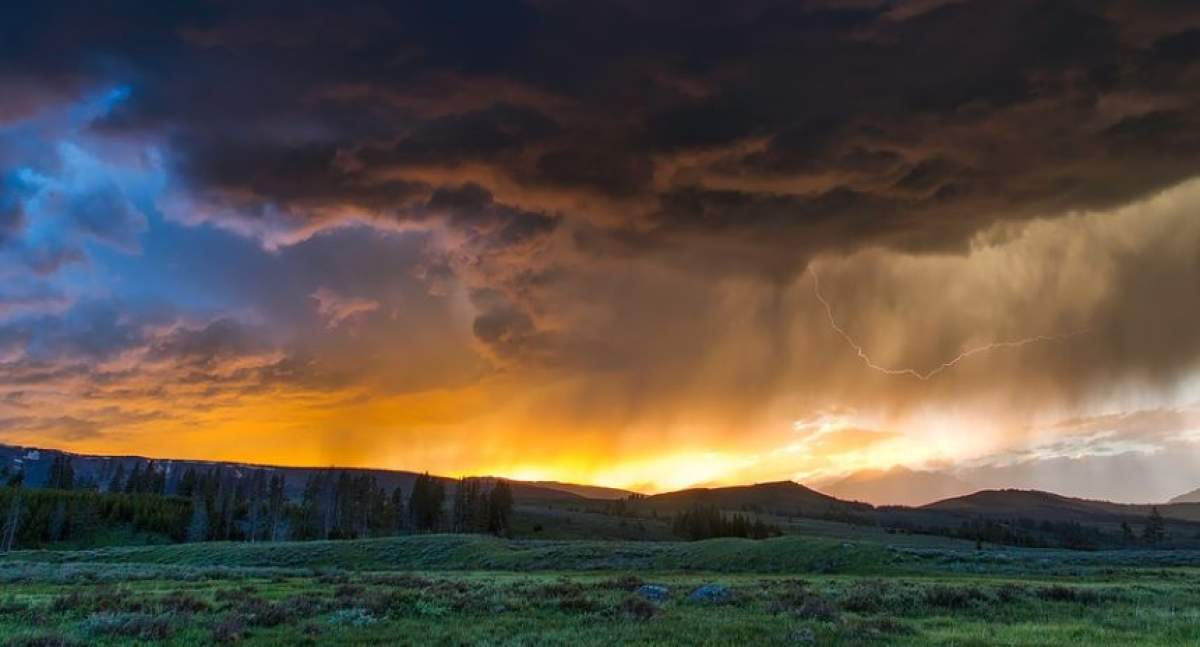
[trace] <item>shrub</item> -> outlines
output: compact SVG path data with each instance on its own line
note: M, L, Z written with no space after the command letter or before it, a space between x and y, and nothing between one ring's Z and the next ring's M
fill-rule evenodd
M1063 585L1052 585L1038 590L1038 595L1042 600L1079 603L1086 605L1096 605L1105 602L1106 596L1099 591L1093 589L1068 587Z
M325 610L326 606L325 602L317 596L310 594L302 594L287 598L280 603L286 611L288 615L298 618L306 618L320 613Z
M159 599L159 606L162 610L180 613L199 613L207 611L212 607L209 603L192 594L178 591L173 591Z
M894 618L887 616L863 619L845 624L842 635L852 641L868 641L879 640L891 636L907 635L915 633L914 629L908 625Z
M348 583L349 579L348 575L344 572L338 571L323 571L317 574L317 582L324 585L339 584L344 584Z
M334 592L334 596L337 598L356 598L362 595L366 590L361 586L349 584L342 584L337 587Z
M223 644L239 642L247 636L247 632L245 623L242 618L235 615L231 615L225 617L212 627L211 638L214 643L219 643Z
M145 603L138 598L132 596L129 592L108 586L102 586L86 592L77 590L65 595L57 596L50 605L51 611L58 613L69 613L73 612L92 613L140 612L145 610Z
M154 615L142 613L118 613L102 612L90 616L83 624L83 628L86 633L93 636L115 636L145 640L163 640L170 637L174 632L174 617L168 614Z
M412 607L419 616L440 617L447 615L450 609L439 601L426 599L419 599Z
M546 598L558 598L575 595L581 595L583 592L583 587L578 583L564 580L546 584L534 590L533 595L537 597Z
M29 609L29 605L26 602L20 601L14 598L8 598L0 602L0 614L4 615L13 614L19 614L23 613Z
M884 606L884 595L887 589L887 585L880 581L873 580L861 582L857 584L844 593L840 601L841 607L849 611L863 613L871 613L879 611Z
M821 597L814 595L805 600L802 604L795 609L796 615L802 619L829 622L836 621L840 615L836 607Z
M11 637L4 643L5 647L80 647L80 643L61 633L53 632L55 633L45 633L21 635Z
M388 586L396 588L427 588L434 584L433 580L421 576L405 573L400 574L374 574L361 579L364 583Z
M958 587L939 585L924 589L923 600L929 606L953 609L963 609L971 607L978 603L989 601L992 597L977 587Z
M558 604L558 608L563 611L579 613L590 613L598 610L599 606L596 602L588 598L580 592L573 592L559 597Z
M1022 599L1026 596L1027 592L1026 588L1018 584L1006 583L997 589L996 594L999 601L1006 603L1014 602Z
M289 617L287 610L280 604L269 602L260 598L251 598L241 607L240 612L245 618L246 624L251 626L272 627L288 622Z
M378 620L365 609L359 608L349 608L347 609L341 609L333 613L329 621L330 624L340 626L364 627L374 624Z
M241 606L249 600L257 590L253 587L245 586L234 588L224 588L216 591L214 598L222 607L227 609Z
M617 608L618 613L622 616L632 619L642 621L652 618L658 613L659 609L657 606L641 597L635 595L631 595L624 598Z
M630 592L634 591L646 583L641 578L635 575L626 575L621 577L611 579L601 583L601 588L605 588L626 591Z

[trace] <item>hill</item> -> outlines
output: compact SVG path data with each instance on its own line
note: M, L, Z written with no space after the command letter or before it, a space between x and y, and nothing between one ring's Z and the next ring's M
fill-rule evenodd
M1170 499L1167 503L1171 504L1196 503L1200 503L1200 488L1198 488Z
M900 466L885 470L867 470L856 472L846 477L817 487L820 491L842 500L862 501L876 505L893 505L918 506L971 493L977 489L964 481L951 475L939 472L913 470Z
M655 512L659 514L673 514L690 508L696 505L712 505L724 510L734 510L767 513L783 516L816 517L831 515L866 514L872 510L872 505L844 501L821 493L792 481L782 481L742 486L711 488L695 488L638 498L634 504L635 509Z
M1023 517L1053 520L1085 520L1100 517L1120 518L1134 515L1131 509L1137 507L1107 502L1072 498L1035 490L1002 489L998 490L984 490L967 495L935 502L920 507L924 510L994 517Z
M616 488L549 481L525 481L526 484L543 488L571 493L583 497L600 500L613 500L625 498L639 493L633 491Z
M1039 520L1093 522L1143 520L1155 508L1166 518L1190 521L1200 521L1200 503L1176 503L1165 505L1135 504L1125 504L1067 497L1047 492L1032 490L1003 489L999 490L984 490L968 495L940 501L920 507L919 510L967 514L986 517L1021 517Z

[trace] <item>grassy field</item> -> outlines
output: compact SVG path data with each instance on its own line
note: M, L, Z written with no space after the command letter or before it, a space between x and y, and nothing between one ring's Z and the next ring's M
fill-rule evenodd
M484 537L434 535L363 541L255 545L222 543L11 553L0 558L0 645L239 644L805 644L1000 645L1197 644L1200 621L1200 556L1175 551L1092 553L899 545L790 536L765 541L645 542L512 541ZM706 597L692 594L708 584Z

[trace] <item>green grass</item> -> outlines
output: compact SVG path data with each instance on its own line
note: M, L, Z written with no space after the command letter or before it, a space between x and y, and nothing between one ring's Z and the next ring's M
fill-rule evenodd
M1004 549L962 550L937 542L919 546L788 536L759 542L729 539L689 543L616 541L522 541L458 535L426 535L362 541L265 544L220 543L62 551L23 551L0 556L0 644L147 644L204 645L235 637L240 644L373 644L588 645L635 644L1008 645L1195 644L1200 619L1200 593L1196 554L1176 551L1087 553ZM734 594L727 605L690 602L687 595L706 582L727 586ZM666 601L645 603L631 591L638 583L660 584L670 589Z
M1009 645L1188 644L1200 619L1200 588L1185 582L1110 581L1100 585L1055 583L1031 578L904 577L885 579L829 575L798 577L743 574L718 576L674 573L553 573L531 574L458 572L435 574L384 573L267 578L238 576L182 582L174 579L80 584L9 583L0 596L0 634L18 645L21 638L53 637L80 644L119 645L135 640L195 646L236 635L243 644L549 644L576 645L641 644L802 644L810 638L818 644ZM729 587L734 598L724 605L688 601L689 592L710 581ZM657 604L643 603L629 590L641 580L668 587L668 599Z
M200 566L303 568L336 568L356 570L698 570L734 572L874 572L897 558L880 544L834 542L791 535L763 541L721 539L699 542L520 541L470 535L417 535L368 540L247 544L226 542L109 548L75 551L19 551L0 557L0 561L125 563Z

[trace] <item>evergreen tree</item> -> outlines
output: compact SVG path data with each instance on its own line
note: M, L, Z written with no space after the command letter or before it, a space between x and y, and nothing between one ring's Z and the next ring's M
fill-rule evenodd
M176 491L177 495L184 497L191 497L196 489L197 485L197 475L194 467L188 467L181 478Z
M284 480L282 475L276 474L271 477L268 489L268 539L276 542L279 538L279 529L285 505Z
M488 514L487 531L498 535L505 534L509 530L513 504L513 497L511 488L505 480L497 480L490 493L487 508Z
M124 491L125 483L125 472L124 463L118 462L115 472L108 485L108 492L120 492Z
M1165 521L1155 506L1151 511L1145 522L1143 530L1143 539L1147 544L1154 545L1159 543L1165 539L1166 535Z
M404 530L406 517L404 499L402 488L398 486L393 490L391 497L391 504L393 523L392 532L398 533Z
M66 500L60 498L55 504L50 518L48 530L48 537L51 542L56 542L62 540L67 533L67 505Z
M209 535L208 513L206 500L201 496L194 496L192 500L192 511L190 520L188 525L186 538L188 542L201 542L207 540Z
M415 529L425 531L434 530L438 528L442 516L445 493L444 485L426 473L417 477L409 501L409 512Z
M140 464L136 462L125 484L124 491L127 493L135 493L140 491L142 479Z
M1127 545L1135 543L1136 538L1133 530L1128 522L1123 521L1121 524L1122 538L1123 542Z
M71 458L60 454L56 454L52 462L48 476L46 487L51 489L70 490L75 487L75 476Z

